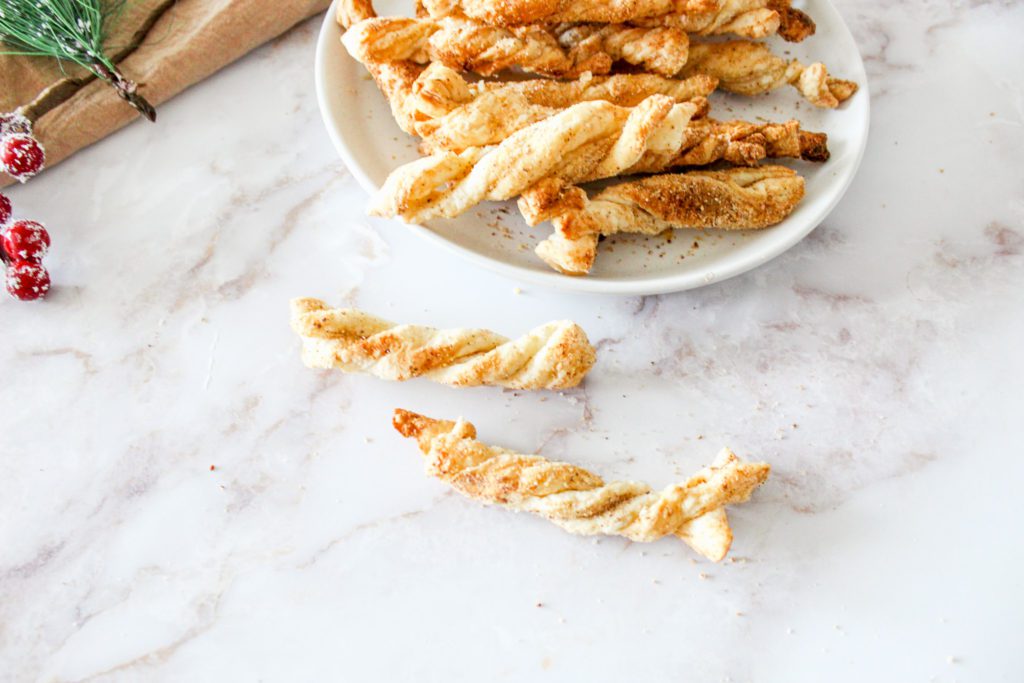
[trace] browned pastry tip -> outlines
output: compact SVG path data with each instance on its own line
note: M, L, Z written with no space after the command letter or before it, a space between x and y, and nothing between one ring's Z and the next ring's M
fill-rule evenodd
M791 0L770 0L768 7L776 11L780 17L780 23L777 34L788 42L800 42L815 33L816 29L815 23L808 14L791 6Z

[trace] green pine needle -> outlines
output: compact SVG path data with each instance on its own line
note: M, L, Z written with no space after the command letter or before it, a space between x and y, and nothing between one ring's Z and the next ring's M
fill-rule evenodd
M2 53L30 56L47 57L78 64L113 86L120 96L151 120L155 120L155 112L149 103L135 92L136 85L123 77L117 67L103 51L109 19L121 8L124 0L103 3L99 0L0 0L0 38L10 49Z

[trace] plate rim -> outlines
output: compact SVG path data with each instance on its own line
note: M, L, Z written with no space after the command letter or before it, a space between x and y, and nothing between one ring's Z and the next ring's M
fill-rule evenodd
M855 48L858 68L858 97L864 98L863 133L851 169L830 201L807 221L804 229L788 234L744 259L733 259L723 267L710 266L682 273L627 280L603 278L598 276L570 276L555 272L543 272L508 263L480 253L456 243L422 225L394 220L424 239L452 251L474 264L514 280L565 291L632 296L661 294L685 291L719 283L755 269L781 255L803 240L827 218L846 194L859 170L865 154L870 133L871 106L869 85L862 55L847 24L830 0L815 0L827 6L836 17ZM339 0L333 0L325 16L318 34L314 60L314 80L319 111L329 137L347 169L364 191L371 195L380 188L366 173L341 135L332 106L327 96L328 90L326 67L329 52L340 45L341 30L335 19Z

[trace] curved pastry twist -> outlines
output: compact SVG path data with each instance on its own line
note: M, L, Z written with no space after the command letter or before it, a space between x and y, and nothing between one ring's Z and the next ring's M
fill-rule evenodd
M771 468L765 463L742 462L726 448L721 452L715 462L686 481L655 492L645 483L626 481L606 483L597 475L580 467L490 446L477 441L475 428L469 422L437 420L400 409L395 411L393 425L403 436L415 438L425 457L426 471L451 485L459 492L486 503L495 503L516 511L526 511L542 516L571 533L587 535L618 535L640 542L650 542L671 534L688 541L702 535L693 546L715 562L725 556L732 539L725 521L723 506L747 501L754 490L765 481ZM711 541L704 535L711 531Z
M537 246L536 253L553 268L565 274L582 275L590 271L596 256L599 236L626 232L631 233L656 234L675 228L726 229L761 229L777 224L789 215L804 196L804 180L792 170L781 166L762 166L751 168L733 168L721 171L696 171L679 174L666 174L620 183L600 191L591 199L579 187L569 186L548 193L548 204L531 206L532 219L553 220L554 234Z
M858 88L856 83L831 77L823 64L817 62L807 67L797 60L786 60L773 54L765 44L737 40L720 43L704 43L692 45L689 52L689 60L682 71L682 75L704 74L717 78L723 90L744 95L758 95L790 84L799 91L803 97L816 106L826 108L834 108L854 94Z
M488 330L474 329L439 330L415 325L397 325L355 309L332 309L318 299L301 298L291 301L291 327L302 339L302 361L310 368L336 368L347 372L371 374L382 379L401 381L422 376L436 382L453 386L491 385L517 389L564 389L577 386L595 362L595 352L581 327L569 321L556 321L541 326L513 341Z
M437 19L396 17L370 18L354 24L343 35L342 42L352 57L364 64L408 60L419 63L440 62L455 69L489 75L514 67L546 76L575 77L587 72L601 74L609 72L614 61L621 60L654 70L678 65L669 75L676 73L685 61L689 42L684 30L662 27L638 28L621 25L604 27L576 45L563 47L549 27L537 25L508 28L491 26L460 17L449 16ZM623 37L627 37L637 45L624 43Z

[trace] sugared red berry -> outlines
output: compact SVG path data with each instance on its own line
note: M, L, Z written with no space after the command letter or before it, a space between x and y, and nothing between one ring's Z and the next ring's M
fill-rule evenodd
M20 114L11 112L13 113L0 114L0 136L17 133L32 134L32 129L31 122L24 116Z
M19 181L23 182L37 173L43 168L45 161L45 155L42 145L30 135L21 132L5 136L0 143L0 166L7 173Z
M28 220L20 220L11 224L2 234L0 245L12 261L26 261L37 262L41 260L48 250L51 242L48 233L43 225L37 222Z
M0 193L0 225L6 224L10 220L12 213L12 206L10 200L4 195Z
M14 297L20 300L29 301L44 297L50 288L50 281L49 274L43 266L37 263L22 261L15 261L8 266L6 274L6 289Z

